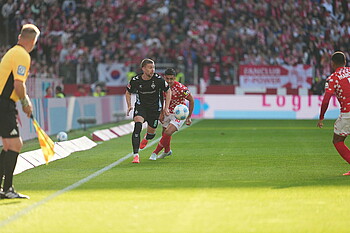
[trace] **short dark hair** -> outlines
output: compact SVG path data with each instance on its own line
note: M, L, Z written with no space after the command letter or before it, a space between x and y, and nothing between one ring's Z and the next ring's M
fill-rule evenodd
M331 60L332 60L334 64L339 65L345 65L346 63L346 57L344 53L340 51L336 51L338 52L333 53Z
M143 59L141 62L140 67L142 68L146 66L148 64L154 64L154 61L152 59L146 58L147 59Z
M176 76L176 72L175 69L171 68L169 68L165 70L165 75L172 75Z

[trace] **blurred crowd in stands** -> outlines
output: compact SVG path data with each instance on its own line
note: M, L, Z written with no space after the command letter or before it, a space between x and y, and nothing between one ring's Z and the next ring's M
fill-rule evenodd
M12 45L16 42L20 27L25 23L35 23L42 31L37 48L33 53L32 74L41 77L63 78L65 83L76 83L74 72L78 69L84 74L83 83L92 83L97 81L96 65L100 62L109 62L114 61L137 66L144 57L152 58L158 63L172 63L182 67L185 74L190 74L198 64L200 76L211 75L211 84L237 84L236 77L237 67L241 64L309 64L315 67L315 81L321 81L331 73L329 56L336 50L345 51L349 59L350 23L350 2L345 0L178 0L17 0L0 0L2 7L0 21L1 32L0 45L0 57ZM194 80L188 75L185 83L192 84Z

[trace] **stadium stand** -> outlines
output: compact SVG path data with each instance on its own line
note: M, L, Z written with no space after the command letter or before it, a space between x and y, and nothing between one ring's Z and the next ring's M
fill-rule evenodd
M183 66L187 84L193 84L192 72L195 64L199 67L199 76L208 78L211 84L226 85L231 84L238 85L237 72L239 65L246 64L270 65L279 64L307 64L314 67L315 86L330 73L329 54L336 50L346 51L346 56L350 58L348 50L350 31L350 3L345 0L267 0L263 1L253 0L163 0L86 0L42 0L1 0L0 28L3 35L0 39L0 57L15 42L21 25L29 22L37 24L42 32L37 48L33 53L32 76L62 79L65 84L76 83L76 70L78 66L83 76L78 83L92 83L98 80L96 67L99 62L116 61L128 66L138 64L143 57L153 57L157 63L171 63Z

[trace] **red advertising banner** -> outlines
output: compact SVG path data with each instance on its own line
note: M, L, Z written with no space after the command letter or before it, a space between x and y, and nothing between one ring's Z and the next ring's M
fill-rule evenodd
M241 65L239 71L240 87L249 88L259 87L272 88L279 88L283 87L294 88L303 88L310 89L312 82L312 67L309 65L298 65L294 66L280 65L271 66L261 65Z

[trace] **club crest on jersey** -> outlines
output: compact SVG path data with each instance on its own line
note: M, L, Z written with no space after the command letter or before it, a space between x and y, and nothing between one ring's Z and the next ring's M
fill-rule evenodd
M154 89L155 89L156 85L155 86L154 80L151 85L151 88Z
M327 81L325 84L325 88L329 88L329 83Z
M23 76L24 76L24 75L26 71L26 67L21 65L19 65L17 70L17 74Z

